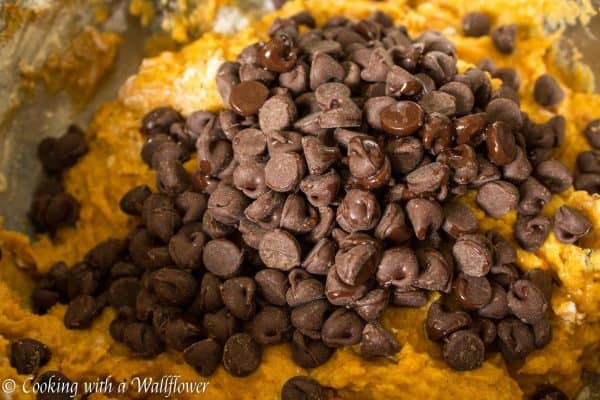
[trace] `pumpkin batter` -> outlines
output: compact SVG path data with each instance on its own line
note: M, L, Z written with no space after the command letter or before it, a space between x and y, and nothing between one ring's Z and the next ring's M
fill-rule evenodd
M33 315L27 301L33 283L26 272L45 272L59 259L71 265L101 240L126 236L133 222L118 209L118 201L129 188L146 182L153 187L154 173L138 157L143 140L138 130L140 118L153 107L170 105L186 114L199 109L217 110L222 107L214 79L219 65L241 51L247 44L266 38L267 27L277 15L290 15L308 8L320 23L335 14L362 19L378 8L407 26L412 36L427 29L441 29L456 46L461 71L485 56L494 59L499 66L509 66L519 71L521 107L535 122L543 122L556 113L566 117L566 140L556 156L573 170L577 153L590 149L581 132L589 121L600 117L600 96L591 93L591 75L583 66L564 73L554 61L554 46L560 32L547 36L542 29L544 19L585 17L592 8L576 8L572 2L520 0L421 1L393 0L389 2L317 0L296 0L231 38L209 32L177 53L167 52L143 62L138 73L124 84L117 99L99 110L88 132L90 152L65 175L66 189L83 204L78 225L60 230L55 237L41 236L32 244L21 234L0 230L0 245L3 252L0 275L0 377L15 379L18 388L11 399L31 398L20 389L27 376L19 376L9 364L6 354L10 341L22 337L36 338L48 345L54 354L45 369L59 370L73 381L91 381L111 375L115 381L130 381L133 376L154 377L181 375L180 381L208 381L206 399L277 399L283 383L293 375L311 375L324 386L333 387L340 398L354 399L425 398L465 398L520 399L541 383L553 383L572 397L580 389L582 369L600 373L600 197L570 190L555 196L542 212L550 217L564 203L585 213L596 229L577 246L559 243L552 232L542 247L535 254L518 249L518 265L523 269L537 268L552 269L562 284L554 290L552 305L554 338L548 346L529 355L523 365L507 367L498 353L492 356L477 371L457 372L443 363L439 346L427 338L422 328L427 309L387 309L383 321L403 345L395 360L364 361L349 348L340 349L325 365L307 372L293 363L288 345L266 347L261 367L247 378L233 378L221 368L209 379L203 379L183 361L180 353L167 352L152 360L135 359L124 345L112 341L107 328L115 311L107 309L90 329L81 331L66 330L63 325L64 305L55 306L44 316ZM517 23L519 33L515 52L507 56L497 52L489 36L470 38L461 35L460 20L467 11L483 11L492 17L493 24ZM534 79L547 72L558 78L566 98L552 111L540 108L532 98ZM482 230L494 228L510 239L517 214L513 211L501 219L491 219L475 206L474 193L468 193L463 200L474 209ZM133 385L127 395L143 398ZM194 394L181 394L174 398L198 398ZM95 393L90 399L111 398Z

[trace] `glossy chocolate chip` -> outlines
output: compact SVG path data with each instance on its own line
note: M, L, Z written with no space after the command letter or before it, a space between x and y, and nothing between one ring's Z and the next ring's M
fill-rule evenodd
M477 369L483 364L485 353L485 347L483 342L479 336L473 332L466 330L462 330L451 334L443 346L443 353L444 359L448 365L454 369L461 371L465 371Z
M357 189L353 189L347 192L338 209L336 219L341 228L349 232L361 231L373 229L379 220L381 213L379 203L372 192Z
M386 95L394 97L409 96L413 96L418 94L422 91L423 87L422 83L413 75L402 67L393 64L389 70L386 77Z
M500 121L496 121L489 126L486 131L486 142L488 158L496 165L503 166L511 163L516 157L517 148L514 135L508 125Z
M352 304L352 309L363 319L368 322L374 322L379 318L388 304L390 296L389 290L384 288L378 288L368 292L366 295Z
M424 115L423 109L418 104L411 101L401 101L384 108L380 113L380 120L383 131L391 135L398 136L406 136L410 135L419 129L423 125Z
M521 112L518 105L512 100L504 98L498 98L489 102L486 108L486 116L489 122L502 122L513 128L518 129L522 127L523 123Z
M395 247L389 249L384 252L381 261L377 267L376 278L379 285L383 287L390 286L401 289L412 290L412 283L417 278L419 270L419 264L415 253L409 247Z
M438 231L444 220L442 208L436 201L418 198L409 200L406 206L406 213L415 233L417 239L422 240L426 239L428 235L432 234Z
M556 212L554 218L554 232L557 239L558 240L563 243L574 243L591 232L593 226L587 217L579 211L569 206L561 206Z
M458 202L446 203L443 207L444 217L444 222L441 228L452 237L457 238L462 234L473 233L477 230L478 226L477 220L471 209L462 203Z
M229 97L229 104L234 111L243 116L248 116L256 114L267 99L269 93L268 89L264 84L254 80L246 80L232 87Z
M326 280L325 291L326 296L330 303L334 305L345 306L350 304L364 296L369 288L365 285L352 286L343 282L339 277L335 265L329 269Z
M475 277L460 273L454 283L454 291L455 297L459 304L466 310L476 310L489 303L492 298L492 288L489 281L486 277Z
M540 105L544 107L551 107L556 105L564 99L564 92L558 84L555 78L548 74L544 74L537 78L534 84L534 100Z
M390 242L395 244L399 244L411 238L411 231L406 221L405 214L401 206L396 203L389 203L386 207L380 220L374 231L374 235L377 239Z

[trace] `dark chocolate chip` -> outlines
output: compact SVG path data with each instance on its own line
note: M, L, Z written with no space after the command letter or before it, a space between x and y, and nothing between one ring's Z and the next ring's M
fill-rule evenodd
M217 369L221 361L222 355L222 345L214 339L208 338L192 344L183 350L183 357L186 363L193 367L202 377L210 377Z
M591 232L593 226L587 217L579 211L571 207L562 205L556 212L554 218L554 232L557 239L558 240L563 243L574 243Z
M230 337L224 345L223 356L223 365L226 371L232 375L238 377L248 376L258 368L262 360L262 348L254 341L250 335L243 333L237 333Z

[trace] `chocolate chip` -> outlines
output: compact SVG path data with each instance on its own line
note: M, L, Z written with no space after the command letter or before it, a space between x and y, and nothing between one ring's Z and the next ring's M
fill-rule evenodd
M304 335L314 339L320 339L322 326L329 311L330 305L326 299L317 299L293 308L290 318L292 325Z
M554 232L557 239L558 240L563 243L575 243L576 241L590 233L592 229L592 224L584 214L574 208L567 206L561 206L556 212L554 218Z
M456 140L458 144L468 144L472 146L477 146L484 141L483 130L486 125L487 120L486 119L485 113L476 113L457 118L453 122L457 137Z
M225 343L229 337L230 337L239 330L239 321L225 308L223 308L215 313L210 313L204 314L202 325L206 333L207 337L216 339L220 343Z
M327 400L327 394L325 390L315 379L305 376L296 376L287 380L283 386L281 392L281 400Z
M492 289L490 283L486 277L475 277L461 273L460 272L454 283L454 291L455 297L459 304L466 310L476 310L489 303L492 298Z
M551 227L551 222L546 216L519 216L515 225L514 230L515 238L521 247L528 251L537 251L544 242L550 231Z
M379 203L372 192L356 189L352 189L347 192L338 209L336 219L341 228L349 232L368 230L373 229L379 220L381 213Z
M456 104L456 111L455 111L457 115L464 115L470 113L473 108L475 100L474 95L471 89L467 84L453 81L441 86L439 90L446 93L451 95L455 98Z
M382 109L380 113L380 121L382 129L388 134L398 136L406 136L410 135L419 129L423 125L424 115L423 109L418 104L411 101L400 101Z
M534 343L537 348L542 348L548 345L552 339L553 335L552 330L552 326L548 318L543 318L536 323L532 325L534 336Z
M289 287L289 282L285 274L278 270L272 269L265 269L256 273L255 278L256 283L261 294L265 299L272 304L282 306L287 304L286 298L286 294Z
M48 347L41 342L30 338L23 338L12 342L10 346L10 365L17 370L17 374L25 375L36 374L40 367L42 367L47 364L51 357L51 353Z
M207 208L211 216L219 222L227 225L237 223L242 216L245 208L249 202L242 192L226 184L220 184L214 192L209 196Z
M365 242L346 249L340 249L335 257L336 270L339 278L346 284L354 286L364 284L374 273L381 258L380 249L372 243Z
M534 86L534 98L537 103L544 107L551 107L556 105L564 99L564 92L553 77L548 74L544 74L536 79Z
M278 192L285 192L293 190L305 174L305 167L303 157L296 153L277 153L270 158L265 167L265 180L268 187Z
M139 280L134 277L124 277L116 280L111 284L108 292L109 302L116 309L125 306L135 307L136 299L141 288Z
M478 314L483 317L487 318L502 319L507 315L509 311L509 307L507 299L507 294L503 287L496 283L492 283L492 297L489 303L485 305L478 310Z
M463 204L458 202L452 202L444 205L443 209L445 218L442 227L442 229L452 237L457 238L462 234L469 233L474 233L478 227L478 222L470 208Z
M517 31L516 25L512 24L499 26L491 31L491 37L493 42L495 46L501 53L508 54L512 53L514 51Z
M423 71L433 79L438 87L452 80L456 72L456 59L452 56L441 51L433 50L434 51L429 51L421 57L420 61Z
M433 113L438 113L447 116L452 116L456 114L457 110L457 101L454 96L445 92L435 90L426 93L421 97L418 104L421 106L424 111L430 114Z
M243 163L251 161L257 161L261 155L265 152L267 145L267 139L265 135L261 130L252 128L247 128L240 131L232 140L232 146L234 157L238 162Z
M296 234L304 234L309 232L318 224L318 214L315 208L308 204L304 196L296 194L289 194L284 204L281 216L280 227Z
M385 82L387 75L393 62L389 53L382 47L375 47L370 51L367 64L361 73L361 77L364 81L371 82Z
M577 165L581 173L589 173L600 174L600 152L592 150L593 151L585 151L580 153L577 157Z
M336 107L318 114L318 124L321 129L327 129L345 127L360 127L362 122L362 111L352 99L346 98L341 98L336 103Z
M192 366L202 377L209 377L216 371L220 363L222 356L222 346L214 339L208 338L192 344L183 350L183 357L186 363Z
M330 315L324 323L322 329L322 340L327 346L334 347L356 344L360 342L364 324L360 318L354 311L343 308L338 308Z
M553 193L561 193L570 187L573 181L573 178L571 173L563 163L557 160L551 160L543 161L538 164L535 169L536 177Z
M381 116L380 116L383 110L397 103L395 99L391 97L385 96L378 97L372 97L367 100L364 105L364 110L368 124L373 128L378 130L382 130Z
M439 340L447 336L456 331L469 327L471 323L471 318L466 312L460 311L451 311L439 300L431 304L427 313L427 317L425 323L426 332L429 339L435 341Z
M33 312L39 315L44 314L52 307L59 302L60 297L59 293L53 290L41 288L35 288L32 292L30 297L31 299Z
M495 218L500 218L510 211L516 208L519 201L519 192L517 188L509 182L501 181L495 181L484 184L479 190L477 194L477 203L486 213Z
M334 58L327 54L322 52L317 52L314 56L312 62L309 75L310 86L311 90L315 90L324 83L335 81L339 82L343 80L345 76L345 71L341 64L338 63Z
M536 324L543 318L547 310L548 305L543 293L534 283L528 280L518 280L512 284L507 296L508 307L513 314L522 321L528 324Z
M335 246L331 240L322 237L312 248L302 263L302 267L312 274L321 275L326 275L329 269L334 264Z
M399 343L392 333L391 333L378 323L375 322L366 324L363 330L360 345L360 355L366 358L371 358L388 356L392 356L400 351L400 345Z
M292 327L290 323L290 318L288 313L282 308L269 306L264 308L256 314L250 323L250 334L258 344L272 344L281 343L287 341L291 335L291 331Z
M386 79L386 95L394 97L409 96L413 96L419 94L423 89L422 83L408 71L401 67L396 65L392 65L387 74Z
M388 304L390 296L389 290L382 288L378 288L368 292L367 294L352 304L352 309L363 319L368 322L374 322L379 318Z
M270 268L276 268L284 271L288 271L293 268L300 265L301 251L298 241L289 232L280 229L276 229L265 234L259 245L259 253L262 261Z
M500 321L497 327L498 344L505 359L510 362L521 360L534 350L534 337L529 326L524 323L514 318L507 318L501 321Z
M584 130L584 134L587 139L589 143L593 148L600 149L600 119L596 119L589 122L586 126Z
M466 274L475 277L481 277L486 275L489 271L493 262L493 255L490 242L481 234L462 234L457 240L453 246L452 253L459 269Z
M186 271L170 268L162 268L155 272L152 277L152 288L161 301L174 305L186 305L190 303L196 295L197 283L193 275Z
M97 304L95 300L92 296L82 294L74 298L69 304L64 316L64 325L69 329L84 329L90 326L92 322L97 315Z
M169 128L172 124L183 120L182 116L174 109L170 107L159 107L150 111L142 118L142 122L140 130L144 133L148 135L159 133L169 133Z
M496 121L489 126L486 131L486 142L488 157L494 164L501 166L509 164L515 159L517 148L514 135L508 125L500 121Z
M413 287L432 291L434 290L447 293L451 291L451 287L453 272L453 263L437 250L430 248L425 248L417 250L417 255L421 271L416 279L412 283Z
M407 189L417 194L436 194L438 199L445 199L447 192L447 185L450 175L450 170L447 165L440 162L433 162L420 167L411 172L406 177Z
M224 345L223 356L223 365L226 371L232 375L237 377L241 377L249 375L257 369L262 360L262 351L259 345L254 341L250 335L243 333L237 333L230 337Z
M302 146L308 168L310 174L316 175L325 173L340 157L340 150L336 147L328 147L321 143L319 139L307 136L302 138Z
M180 316L180 317L171 318L166 324L164 330L164 340L168 347L180 351L184 351L187 347L201 339L202 332L199 326L189 318Z
M411 238L411 231L405 220L405 214L401 206L395 203L389 203L386 207L378 225L375 227L374 236L379 240L391 242L395 244L399 244Z
M387 141L385 147L385 151L390 161L393 173L396 174L406 174L414 170L422 160L424 151L421 141L413 137L400 137Z
M333 169L323 175L310 175L301 181L299 185L300 190L304 193L311 204L316 207L325 207L332 203L336 200L341 184L340 176Z
M535 215L541 211L551 200L551 194L549 190L536 179L530 176L526 181L521 184L519 188L520 200L517 209L520 214L525 215Z
M444 218L442 209L438 203L432 200L416 198L418 199L410 199L406 205L406 213L418 240L423 240L428 236L437 232L441 226Z
M503 177L508 180L514 182L522 182L529 178L533 170L533 166L527 157L525 150L521 147L516 147L515 157L513 161L503 166L502 171Z
M377 268L376 277L378 284L383 287L392 286L399 289L412 290L412 283L417 278L419 270L419 264L415 253L409 247L394 247L385 251Z
M323 364L329 360L334 353L334 349L327 346L320 340L315 339L311 339L302 335L299 331L295 331L292 338L292 358L296 364L303 368L315 368Z
M593 174L585 173L583 174L579 174L575 176L573 185L576 190L582 190L586 191L591 194L600 193L600 174Z
M36 228L42 231L55 231L58 227L73 225L79 219L80 205L78 201L69 193L62 192L54 195L45 194L40 196L34 197L29 214L32 221Z
M491 25L491 21L489 16L481 12L469 12L463 16L462 21L462 28L465 36L480 37L488 34Z
M286 301L289 306L296 307L309 302L320 299L324 297L324 288L322 283L318 280L311 277L304 269L293 269L288 276L290 282L290 286L286 293Z
M252 278L244 277L238 277L226 280L221 287L221 297L226 308L237 318L244 320L250 320L254 315L256 311L256 305L255 298L257 287L255 282Z
M159 163L157 170L157 179L156 186L159 191L170 196L174 196L182 193L188 189L191 182L188 174L180 162L173 160L167 160Z
M202 255L203 263L206 269L221 278L230 278L235 276L239 273L244 257L244 252L237 247L234 243L226 239L215 239L208 242L205 246Z
M171 237L179 228L181 224L181 219L174 207L174 203L170 198L163 194L152 194L145 200L142 212L142 219L149 233L167 243Z
M443 346L443 353L444 359L448 365L454 369L461 371L465 371L477 369L483 364L485 353L485 347L483 342L477 334L467 330L462 330L451 334Z
M329 269L326 280L325 291L326 296L330 303L334 305L345 306L350 304L364 296L369 288L365 285L352 286L343 282L338 275L335 265Z
M135 187L127 192L121 199L119 204L122 211L130 215L141 215L143 205L145 200L150 196L151 192L150 188L146 185L141 185Z
M402 289L394 289L390 300L390 304L396 307L410 307L419 308L424 306L428 301L426 292L419 290L406 291Z
M290 127L297 115L296 105L289 96L280 94L270 98L261 106L259 113L259 119L260 127L263 132L268 132L272 130L284 130Z
M486 107L486 116L489 122L494 122L499 121L508 125L512 128L518 129L522 127L523 123L521 112L517 103L509 99L503 98L497 98L489 102Z

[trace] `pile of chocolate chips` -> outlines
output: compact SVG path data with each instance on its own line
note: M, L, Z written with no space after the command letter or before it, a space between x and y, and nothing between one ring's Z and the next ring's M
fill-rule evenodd
M57 228L74 224L79 218L80 205L74 197L65 191L62 185L62 176L64 171L72 167L88 150L84 132L77 125L70 125L65 134L57 138L46 138L41 141L38 147L38 157L43 167L45 176L35 189L29 215L34 227L40 232L48 232L53 233Z
M126 239L103 241L70 270L59 262L32 295L36 311L43 312L57 302L69 303L64 321L67 328L86 328L107 304L119 313L109 328L112 336L142 356L153 357L168 348L178 351L203 376L211 375L221 363L231 375L246 376L260 365L264 345L290 342L294 362L311 369L325 363L340 346L352 346L365 358L393 356L401 349L397 339L378 322L385 307L423 307L433 291L441 296L430 306L424 326L429 338L442 346L443 357L452 368L465 371L480 367L486 355L499 350L508 362L519 361L551 340L549 316L553 278L543 270L520 271L515 265L516 253L510 242L496 231L481 232L473 212L456 198L470 190L477 190L477 204L491 217L498 218L515 209L520 213L514 236L523 248L537 250L548 234L552 222L539 213L553 194L571 187L572 175L562 163L550 157L564 136L564 118L557 116L542 124L532 122L520 111L516 91L505 85L493 91L489 77L477 67L458 74L454 45L438 32L428 31L413 39L382 12L357 22L335 16L318 30L311 15L304 12L287 19L277 19L269 30L270 41L247 46L234 62L225 62L218 71L217 87L228 109L217 113L199 110L185 118L169 106L155 109L143 118L141 131L148 137L140 156L157 172L156 193L144 185L131 189L119 204L124 212L140 219ZM581 213L565 206L556 215L553 227L560 241L572 243L589 232L592 226ZM515 34L510 28L495 29L495 43L512 52ZM196 152L198 170L190 175L182 165ZM514 86L516 74L504 70L500 75Z

